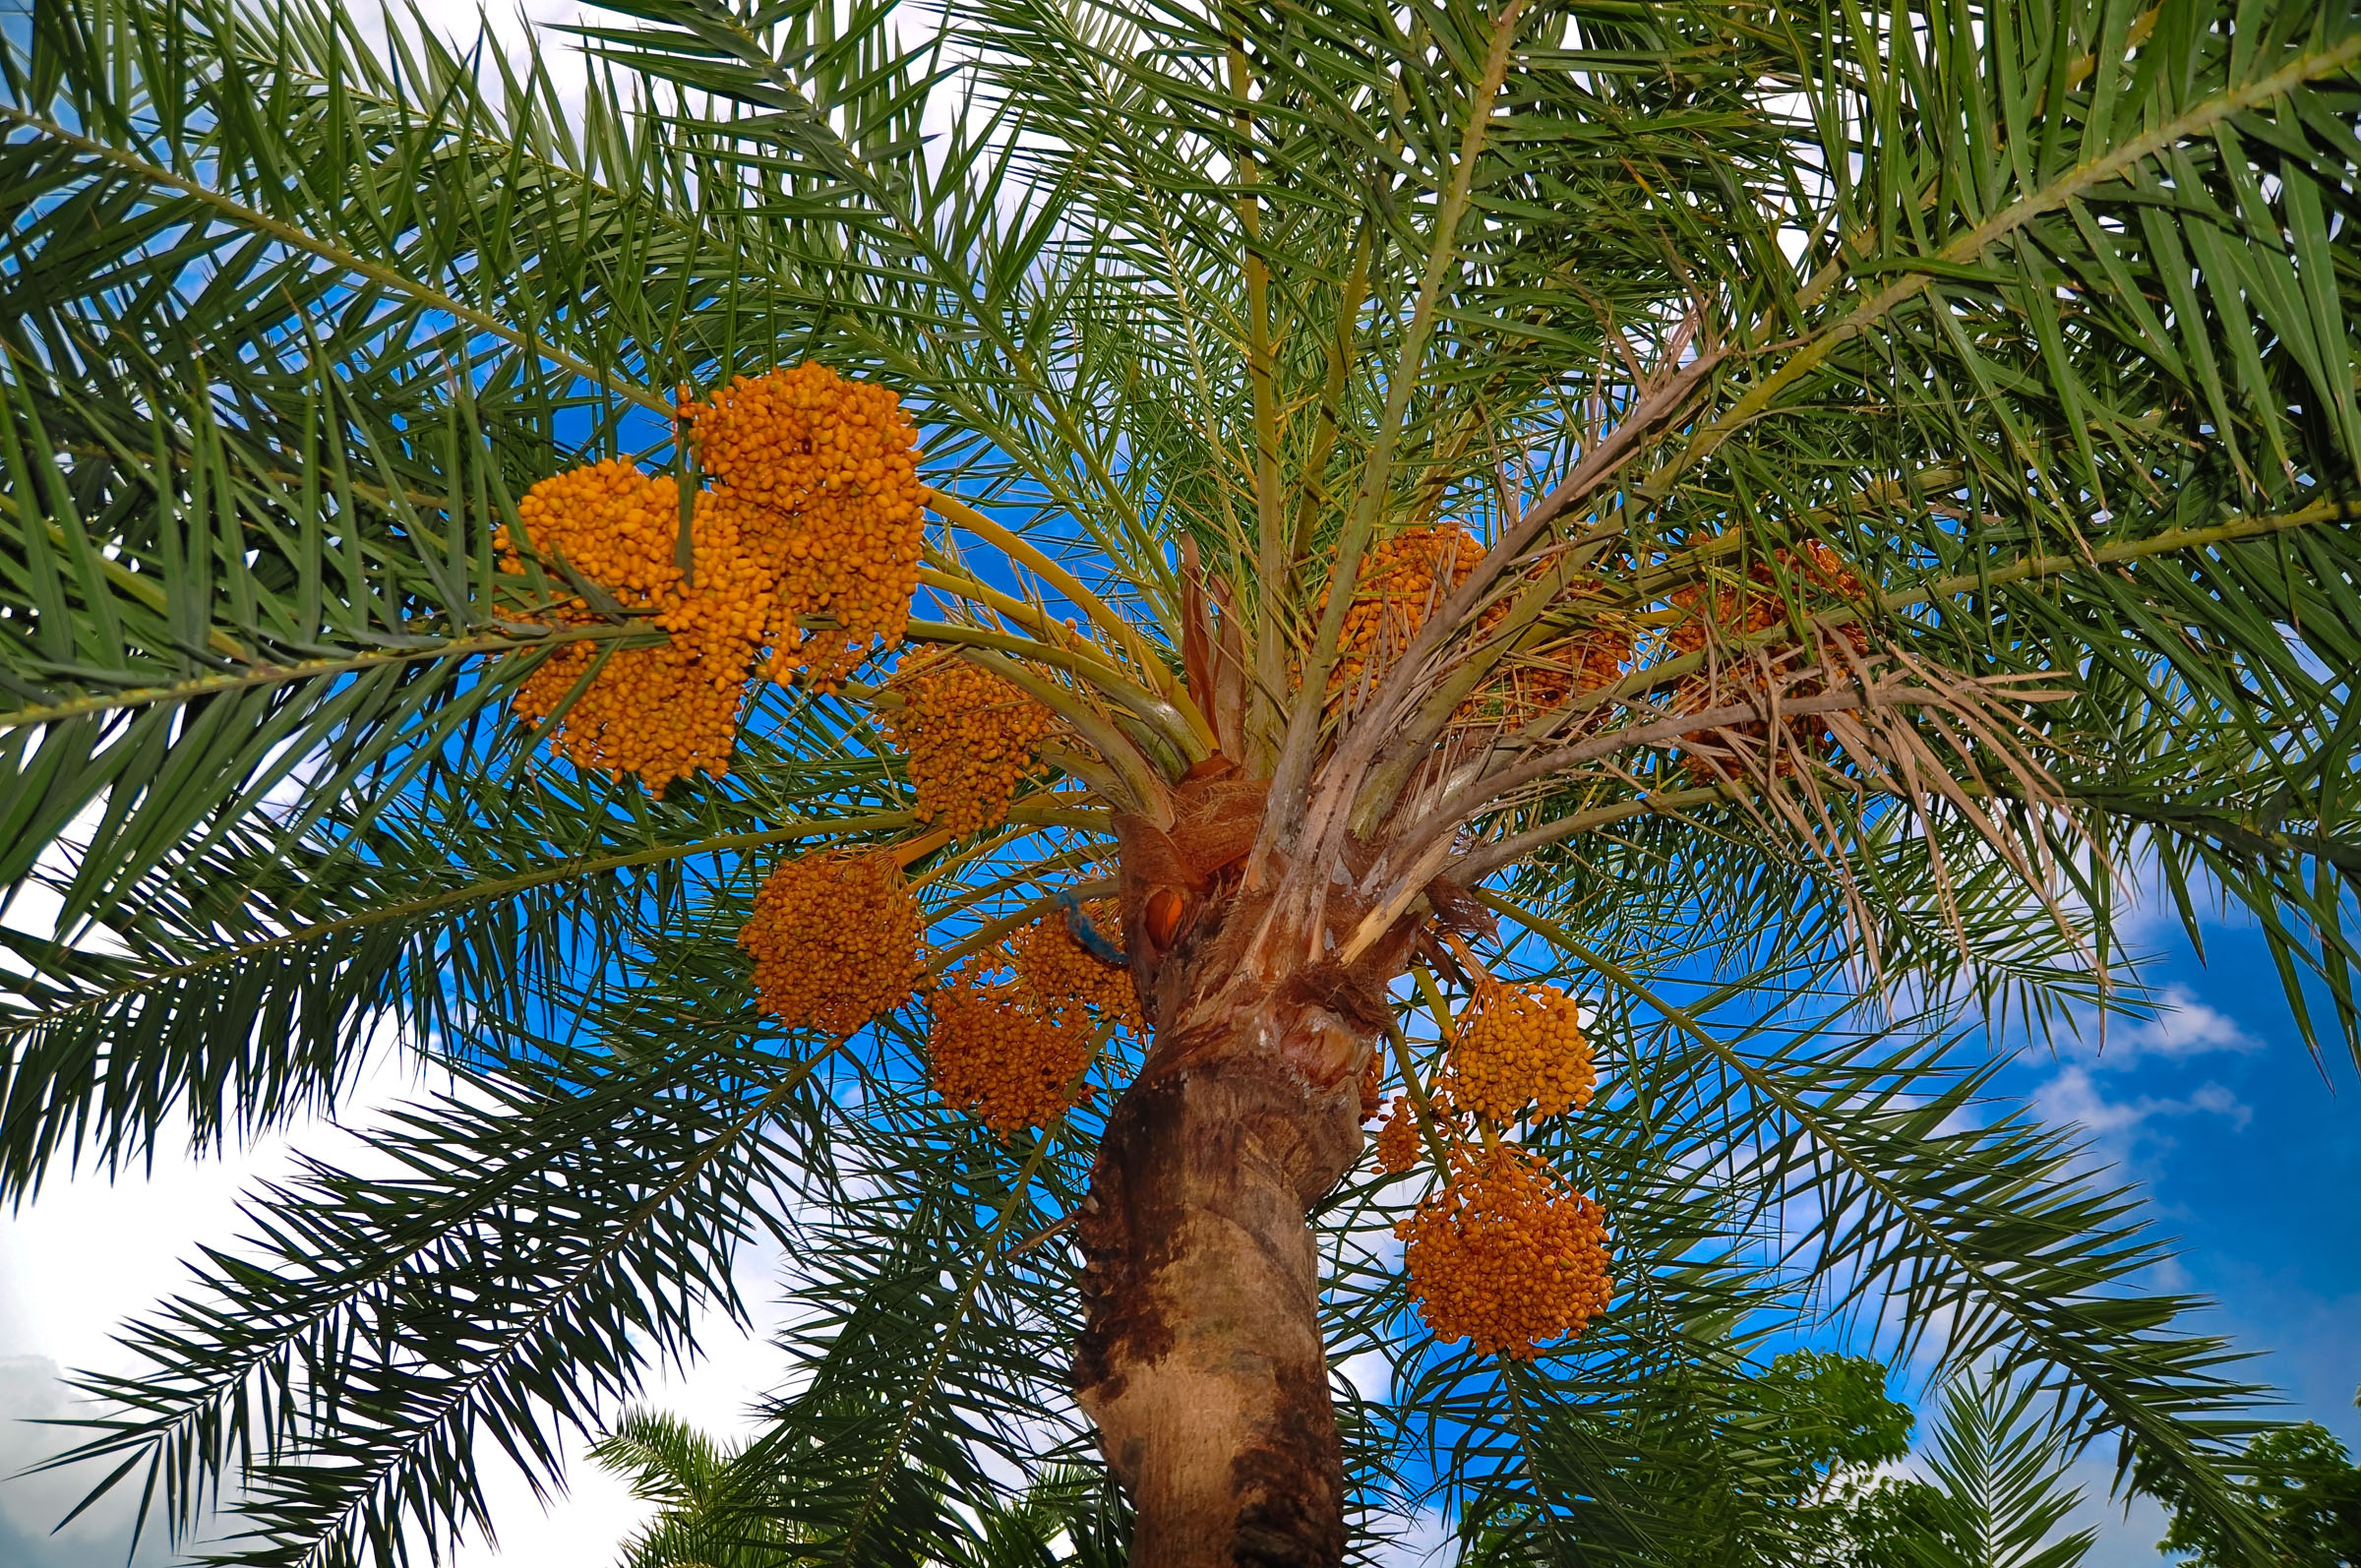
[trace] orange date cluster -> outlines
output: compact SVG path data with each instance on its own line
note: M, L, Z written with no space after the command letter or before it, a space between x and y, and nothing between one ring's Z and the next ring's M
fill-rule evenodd
M788 1025L843 1036L909 998L926 976L922 955L923 911L903 883L900 868L891 852L836 849L781 863L766 879L738 940L756 959L756 982L763 1007Z
M888 389L846 381L824 365L806 363L791 369L736 379L700 405L683 398L681 410L716 504L732 514L744 536L776 565L781 608L769 675L784 684L799 667L821 690L831 691L879 644L897 646L906 628L921 559L925 488L917 477L916 430ZM805 616L833 622L807 639L798 622Z
M1746 578L1734 585L1715 588L1710 597L1699 587L1682 588L1668 596L1672 605L1685 614L1667 633L1672 649L1683 654L1700 650L1713 635L1743 637L1764 632L1787 619L1789 601L1781 588L1782 573L1807 602L1832 596L1857 604L1866 594L1861 580L1828 545L1816 539L1806 541L1800 551L1776 551L1778 570L1769 562L1755 561ZM1866 631L1856 621L1846 624L1839 633L1857 651L1867 650Z
M1806 541L1800 551L1778 550L1776 563L1756 561L1740 583L1707 592L1698 586L1677 590L1668 597L1674 608L1685 613L1666 634L1672 653L1686 656L1716 643L1754 636L1787 621L1789 600L1780 588L1782 571L1808 613L1833 598L1857 603L1866 595L1862 581L1830 547L1816 539ZM1692 735L1682 741L1681 770L1703 783L1747 770L1745 754L1717 732ZM1832 756L1836 739L1824 721L1809 714L1784 720L1785 739L1769 763L1774 776L1792 774L1801 755ZM1752 667L1688 677L1679 683L1672 697L1676 710L1693 712L1727 701L1733 675L1740 690L1761 687ZM1761 720L1731 725L1726 734L1753 743L1749 750L1771 747L1770 729ZM1855 619L1836 629L1836 636L1858 656L1871 647L1866 629ZM1797 695L1818 689L1815 682L1793 688Z
M1391 1176L1406 1174L1415 1168L1420 1161L1422 1141L1414 1111L1406 1095L1397 1094L1387 1108L1373 1141L1375 1157L1380 1172Z
M1415 1298L1428 1327L1440 1340L1468 1339L1478 1353L1531 1360L1544 1341L1580 1333L1608 1304L1612 1294L1604 1213L1594 1201L1566 1186L1540 1157L1511 1143L1456 1156L1451 1181L1397 1227Z
M885 689L900 699L899 706L878 705L890 740L907 754L910 774L919 799L915 815L923 822L936 822L962 837L1005 822L1014 791L1040 768L1038 747L1059 725L1048 709L1001 677L945 653L905 659Z
M1374 670L1401 654L1446 598L1465 582L1485 555L1485 547L1467 529L1454 523L1402 529L1374 545L1358 576L1340 635L1338 659L1329 677L1328 697L1332 706L1362 695ZM1581 633L1503 661L1484 685L1462 701L1454 716L1459 722L1491 726L1524 724L1562 707L1574 694L1602 689L1619 679L1634 642L1631 628L1618 619L1604 618ZM1505 596L1480 611L1475 628L1479 638L1498 625L1513 607ZM1569 605L1599 597L1604 584L1594 576L1569 584L1562 597ZM1317 613L1325 613L1327 598L1323 593Z
M1329 699L1360 695L1371 669L1400 654L1432 615L1483 558L1483 547L1470 531L1455 524L1401 529L1373 545L1355 580L1353 598L1345 614L1336 662L1329 676ZM1328 595L1322 594L1317 613L1325 615Z
M1522 1118L1529 1111L1537 1119L1587 1108L1596 1087L1596 1072L1588 1040L1580 1027L1578 1005L1556 987L1511 985L1487 980L1480 983L1473 1006L1463 1016L1449 1051L1448 1094L1456 1105L1501 1124Z
M726 774L749 672L770 648L769 673L780 680L801 666L829 691L879 642L896 646L907 624L924 528L914 431L890 391L846 382L824 366L809 364L732 382L707 405L683 402L681 412L714 484L692 497L692 572L685 581L677 563L681 495L673 478L643 474L623 458L594 463L538 481L517 504L520 542L504 529L495 536L503 572L523 573L526 548L546 563L562 597L540 616L554 626L587 626L606 620L584 595L566 596L568 569L625 611L671 634L663 646L620 649L600 661L593 641L572 640L544 658L518 687L515 711L544 728L556 753L583 768L637 775L653 793L691 773ZM808 615L834 623L807 641L798 619Z
M563 644L536 665L514 695L515 711L545 728L554 751L582 768L638 775L652 792L696 771L725 775L734 742L746 671L762 644L774 580L768 567L746 550L730 522L698 503L691 527L696 582L685 584L677 563L680 492L672 478L647 476L619 458L589 465L537 482L517 503L518 523L533 550L599 587L624 610L645 613L648 625L671 633L663 645L615 649L600 664L598 644L583 639ZM550 615L554 625L587 625L604 619L579 595L561 600ZM504 527L494 536L502 567L512 573L525 570L517 543ZM575 688L595 664L598 674L576 695Z
M988 978L994 966L972 961L951 975L931 999L933 1016L929 1037L930 1080L937 1094L948 1105L979 1119L1004 1140L1027 1126L1047 1126L1092 1094L1084 1075L1096 1051L1096 1031L1081 1009L1045 1006L1021 978L998 981Z
M1144 1022L1128 968L1100 960L1073 936L1062 912L1048 916L1019 931L1010 942L1016 974L1044 1007L1061 1014L1071 1008L1086 1008L1101 1020L1114 1021L1137 1035L1144 1033ZM1120 915L1113 899L1084 904L1084 913L1101 933L1120 930Z

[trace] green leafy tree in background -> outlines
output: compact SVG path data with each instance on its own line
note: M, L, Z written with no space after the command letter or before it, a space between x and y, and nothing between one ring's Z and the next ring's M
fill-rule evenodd
M2303 1568L2346 1568L2361 1563L2361 1471L2335 1436L2317 1423L2306 1422L2258 1434L2248 1442L2241 1457L2226 1464L2264 1522L2272 1547L2266 1561ZM2192 1568L2223 1568L2247 1560L2244 1543L2227 1537L2205 1509L2188 1507L2174 1482L2157 1477L2151 1488L2172 1508L2172 1523L2159 1550L2184 1555Z
M430 1062L441 1076L369 1126L364 1155L257 1194L247 1236L144 1320L74 1454L155 1526L252 1565L401 1561L489 1527L480 1476L496 1456L542 1479L740 1294L748 1247L776 1241L801 1310L753 1458L771 1539L848 1564L955 1557L1035 1479L1105 1465L1085 1533L1142 1564L1336 1563L1399 1507L1446 1507L1474 1548L1558 1561L1700 1561L1719 1523L1686 1500L1758 1491L1786 1460L1694 1437L1691 1413L1744 1410L1732 1330L1852 1314L1893 1354L1994 1368L2074 1453L2103 1443L2240 1551L2267 1549L2254 1499L2225 1477L2255 1393L2142 1277L2161 1247L2062 1133L1986 1100L1996 1047L2136 996L2113 935L2127 873L2254 914L2313 1047L2361 1047L2349 933L2354 821L2356 118L2361 38L2346 6L2287 0L1846 5L1330 3L1306 7L967 0L948 9L632 0L633 26L582 30L601 71L576 110L544 68L400 30L385 53L335 6L80 0L1 33L0 878L19 895L1 978L0 1197L348 1107L370 1060ZM673 394L810 362L892 393L923 429L924 544L907 638L1049 717L1011 802L952 836L886 732L909 715L904 652L836 687L750 685L727 771L649 791L554 756L515 712L529 683L565 707L690 646L623 584L536 547L518 499L601 457L672 474L682 518L639 516L650 572L737 582L696 529L722 486L675 437ZM1092 1030L1074 1105L984 1130L929 1090L927 1039L961 997L1036 1036L1054 1022L955 967L1027 931L1123 953L1141 1025ZM764 1012L738 937L767 877L811 877L835 850L905 876L923 999L827 1031ZM1601 1092L1578 1117L1476 1094L1479 1044L1522 1040L1566 1095L1578 1052L1544 984L1579 1002ZM1447 1248L1479 1172L1520 1172L1506 1275L1403 1268L1398 1222ZM1574 1321L1603 1237L1612 1293L1582 1334L1436 1340L1410 1298ZM1364 1078L1401 1099L1385 1175L1363 1161ZM885 950L779 971L824 989Z

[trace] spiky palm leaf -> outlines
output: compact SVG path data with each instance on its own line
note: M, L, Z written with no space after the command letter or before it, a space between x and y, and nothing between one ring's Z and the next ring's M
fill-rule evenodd
M504 702L558 636L651 642L629 617L554 633L495 580L492 535L527 484L594 454L679 465L667 390L811 357L897 390L924 421L938 515L917 637L1024 679L1100 752L1018 804L1013 833L923 861L938 963L1110 858L1108 806L1135 810L1217 748L1274 785L1263 837L1309 866L1384 825L1366 904L1409 909L1445 863L1527 936L1515 952L1594 1004L1608 1097L1546 1146L1613 1210L1621 1299L1592 1334L1530 1367L1431 1347L1410 1317L1385 1230L1416 1194L1356 1179L1319 1210L1331 1352L1390 1361L1393 1397L1343 1396L1356 1496L1533 1520L1538 1552L1571 1556L1570 1513L1612 1512L1591 1554L1677 1560L1681 1515L1618 1485L1685 1364L1710 1382L1731 1319L1852 1310L1898 1344L2004 1361L2083 1439L2112 1435L2241 1528L2208 1452L2243 1422L2227 1353L2138 1284L2158 1246L2055 1131L1972 1113L1991 1070L1957 1007L2051 1026L2112 974L2123 873L2149 858L2187 916L2212 885L2259 915L2308 1037L2361 1042L2350 985L2354 582L2355 30L2333 5L1544 6L1123 7L983 0L951 12L635 0L638 27L582 31L603 72L575 113L538 56L459 55L413 26L382 55L336 7L86 3L43 8L4 54L5 737L0 879L55 890L57 933L8 935L0 1190L19 1202L71 1163L134 1160L183 1123L211 1142L337 1102L371 1041L401 1041L458 1074L378 1137L397 1177L318 1169L257 1203L254 1236L129 1338L151 1361L82 1450L183 1532L230 1485L236 1561L394 1559L482 1520L472 1454L487 1438L541 1477L734 1292L731 1257L757 1228L788 1242L813 1318L762 1444L784 1523L840 1560L920 1561L934 1526L1080 1448L1060 1369L1077 1281L1056 1230L1082 1199L1096 1114L1005 1150L925 1094L906 1021L819 1045L765 1023L732 940L761 872L792 845L913 843L910 783L860 701L774 691L750 714L731 778L646 795L533 759ZM1404 656L1324 702L1356 575L1386 536L1440 516L1467 520L1494 553ZM1630 674L1521 729L1469 732L1461 699L1610 620L1648 639ZM1780 612L1745 636L1670 645L1685 610L1762 570ZM1833 759L1785 748L1786 717L1819 710L1844 747ZM1793 565L1817 541L1861 583L1838 604Z

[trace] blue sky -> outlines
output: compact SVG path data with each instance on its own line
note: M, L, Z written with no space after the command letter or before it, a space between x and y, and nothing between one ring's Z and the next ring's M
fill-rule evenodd
M2172 915L2135 925L2133 942L2155 955L2144 971L2166 1006L2152 1023L2111 1026L2103 1050L2094 1039L2022 1051L1997 1087L2032 1101L2048 1121L2080 1124L2099 1157L2149 1194L2153 1224L2180 1241L2178 1257L2152 1283L2212 1298L2196 1325L2257 1355L2246 1375L2277 1387L2288 1402L2281 1417L2319 1421L2361 1453L2361 1412L2352 1405L2361 1377L2361 1083L2339 1045L2318 1065L2306 1055L2262 935L2249 922L2207 923L2202 963ZM2125 1522L2118 1508L2104 1510L2104 1536L2092 1568L2155 1561L2161 1515L2145 1503ZM2106 1467L2093 1458L2078 1476L2094 1497L2104 1491Z

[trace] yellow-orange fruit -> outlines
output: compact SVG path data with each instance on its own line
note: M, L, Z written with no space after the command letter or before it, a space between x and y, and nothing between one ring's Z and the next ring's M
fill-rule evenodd
M1604 1213L1595 1202L1565 1186L1541 1158L1514 1145L1504 1143L1490 1150L1455 1156L1452 1181L1398 1226L1414 1297L1429 1329L1441 1340L1470 1339L1478 1352L1530 1359L1542 1342L1580 1332L1612 1299Z
M1484 545L1463 526L1445 524L1402 529L1379 542L1367 553L1340 635L1338 660L1328 680L1331 705L1357 698L1377 670L1399 655L1450 594L1462 585L1485 554ZM1630 627L1617 619L1508 661L1455 712L1459 722L1493 725L1525 723L1560 708L1576 693L1600 689L1619 679L1634 642ZM1476 632L1481 638L1510 612L1513 596L1501 596L1478 613ZM1564 592L1570 602L1599 597L1604 583L1593 576L1572 582ZM1323 593L1314 617L1326 611Z
M1668 632L1668 640L1676 653L1694 652L1706 644L1711 627L1726 638L1758 633L1786 620L1789 605L1780 586L1783 573L1767 561L1753 563L1746 578L1734 585L1715 587L1710 597L1698 586L1676 590L1669 596L1672 604L1687 613ZM1807 540L1800 551L1777 550L1777 564L1808 614L1821 599L1860 602L1867 591L1859 578L1830 547L1817 540ZM1838 633L1857 651L1865 652L1869 643L1865 629L1856 621L1846 624Z
M1016 933L1010 944L1016 973L1044 1010L1062 1014L1073 1007L1087 1008L1100 1019L1114 1021L1139 1035L1145 1028L1128 968L1105 962L1090 952L1071 934L1063 911L1047 916ZM1111 934L1120 930L1120 913L1113 899L1085 903L1084 912L1098 931Z
M1786 622L1788 610L1773 564L1757 561L1738 585L1715 588L1709 597L1702 588L1683 588L1669 595L1673 605L1687 614L1668 631L1667 639L1674 654L1694 654L1710 641L1748 637ZM1818 540L1807 540L1800 551L1779 550L1776 557L1807 612L1829 597L1856 603L1866 596L1864 584L1834 551ZM1745 751L1769 751L1773 745L1767 724L1753 719L1730 727L1730 734L1751 743L1742 752L1715 734L1697 734L1682 741L1682 770L1701 783L1751 772ZM1769 767L1775 777L1793 773L1799 755L1831 756L1836 741L1824 720L1806 715L1787 719ZM1751 666L1719 671L1719 681L1702 674L1683 679L1673 691L1672 704L1677 711L1693 711L1725 704L1737 692L1760 688ZM1866 629L1857 620L1837 628L1837 636L1856 654L1866 654L1870 645ZM1799 695L1818 689L1816 684L1792 687L1788 694Z
M1376 1159L1380 1171L1389 1175L1400 1175L1413 1169L1419 1162L1422 1140L1417 1126L1415 1114L1405 1095L1397 1095L1390 1105L1373 1140Z
M702 404L684 401L681 412L715 499L758 556L775 566L779 590L770 675L783 683L802 667L815 685L830 691L879 644L890 649L903 635L920 566L925 489L917 477L916 430L889 390L846 381L823 365L807 364L735 380ZM836 624L806 638L797 622L803 616L827 618Z
M676 562L680 495L673 479L642 474L626 460L611 458L535 483L518 503L518 520L531 547L545 558L559 558L628 610L653 610L646 624L671 633L667 644L611 652L590 684L560 716L558 710L599 655L593 642L567 643L545 658L519 686L513 703L517 715L546 725L553 750L582 767L636 775L654 792L695 771L725 775L734 744L745 674L760 648L774 581L769 571L746 551L732 523L697 500L692 525L695 584L685 584ZM581 596L562 601L549 616L554 625L583 625L603 620ZM504 571L522 572L522 553L504 527L495 537ZM553 570L550 579L562 588L566 578Z
M1517 1119L1529 1111L1537 1118L1588 1107L1596 1085L1595 1066L1576 1004L1557 987L1481 983L1473 1006L1463 1016L1449 1050L1449 1094L1456 1105L1502 1124Z
M1367 553L1357 576L1339 639L1337 660L1329 676L1330 700L1359 696L1373 665L1381 667L1404 650L1426 621L1483 558L1483 546L1465 527L1445 524L1402 529L1377 542ZM1326 612L1327 596L1324 592L1315 611L1315 620Z
M1577 694L1602 690L1618 682L1635 653L1636 624L1620 614L1601 609L1590 627L1504 661L1490 681L1461 706L1460 719L1487 719L1509 726L1520 726L1558 712ZM1569 585L1563 598L1574 605L1604 597L1604 579L1585 576ZM1611 708L1593 708L1593 720L1609 717ZM1508 608L1504 604L1487 613L1487 624Z
M756 981L763 1007L788 1024L844 1036L908 999L926 975L921 950L924 913L902 883L901 871L889 851L832 850L781 863L766 879L738 940L757 960Z
M1024 1126L1046 1126L1092 1093L1083 1076L1094 1053L1094 1029L1080 1012L1040 1009L1021 984L988 981L980 969L962 965L931 998L933 1017L929 1036L930 1081L943 1102L976 1117L1004 1139Z
M1038 747L1059 726L1055 715L1008 681L950 655L937 654L905 660L885 689L901 698L900 706L880 705L879 711L890 739L907 754L910 773L918 795L917 817L965 836L1005 822L1012 795L1021 782L1040 771Z

